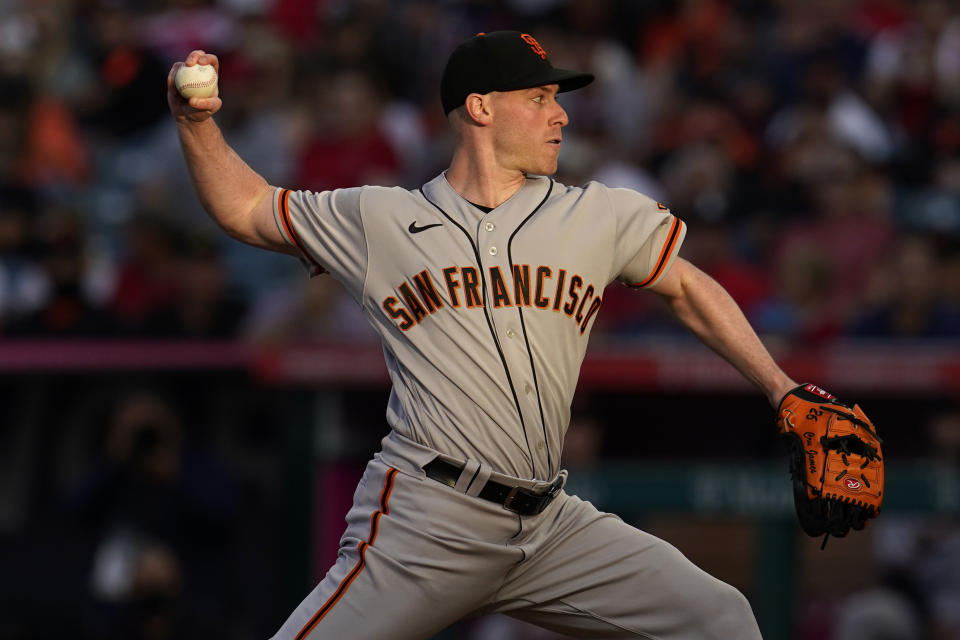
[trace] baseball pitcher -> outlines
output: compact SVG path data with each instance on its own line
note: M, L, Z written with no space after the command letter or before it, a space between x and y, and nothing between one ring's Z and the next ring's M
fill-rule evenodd
M566 472L559 467L572 398L591 329L602 306L605 287L615 281L662 296L680 321L754 383L778 412L778 426L791 437L798 511L807 533L842 535L878 513L883 481L879 442L866 416L812 385L797 385L774 362L730 296L712 279L677 255L687 228L668 208L639 193L592 182L580 188L553 180L568 119L557 95L588 85L593 75L553 67L544 48L528 33L502 31L474 36L451 53L441 81L442 105L456 143L449 169L415 190L368 186L315 193L271 186L228 147L212 117L222 107L220 97L184 99L172 83L180 65L219 64L216 56L196 50L170 70L167 98L202 205L228 234L251 245L297 256L313 274L330 274L350 292L380 336L392 386L386 413L389 431L357 487L336 563L275 634L278 640L337 638L384 640L426 638L464 617L501 612L574 637L747 640L761 636L744 595L690 563L676 548L563 491Z

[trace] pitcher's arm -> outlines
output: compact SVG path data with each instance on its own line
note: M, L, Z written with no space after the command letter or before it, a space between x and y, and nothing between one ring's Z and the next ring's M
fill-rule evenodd
M272 197L276 189L248 165L227 143L212 116L223 106L218 92L209 98L192 98L188 101L180 95L174 84L174 76L181 65L212 64L219 75L219 62L216 56L198 50L190 53L184 62L175 63L168 74L167 85L167 101L176 124L184 157L199 199L210 216L231 236L250 245L295 255L296 250L285 242L274 219Z
M676 317L704 343L728 361L743 375L763 392L772 406L776 408L784 395L797 385L776 363L753 329L737 304L725 289L711 277L684 259L678 257L670 270L651 290L665 299Z

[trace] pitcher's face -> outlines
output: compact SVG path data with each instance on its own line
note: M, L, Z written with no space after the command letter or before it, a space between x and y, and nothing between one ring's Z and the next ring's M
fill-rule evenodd
M568 123L567 113L557 101L558 84L497 93L493 105L494 144L499 164L505 168L517 169L529 174L550 175L556 173L562 137L561 129Z

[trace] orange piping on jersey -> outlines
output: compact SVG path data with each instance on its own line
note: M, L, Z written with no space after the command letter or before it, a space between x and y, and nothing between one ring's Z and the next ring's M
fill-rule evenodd
M393 484L394 478L397 472L397 469L391 468L387 475L384 488L381 494L380 502L381 506L381 510L384 515L389 515L388 501L393 488Z
M379 520L382 513L381 511L375 511L371 516L371 534L369 540L369 544L372 545L376 537L378 528Z
M670 232L653 271L646 279L639 283L630 284L631 287L645 287L654 281L660 275L672 252L679 234L681 223L680 218L674 217L674 222Z
M282 189L279 201L279 205L281 218L284 228L294 245L309 262L319 270L319 273L325 273L326 269L321 265L308 253L296 234L289 218L288 201L290 193L290 189Z
M350 585L365 566L365 552L368 547L372 546L377 534L378 526L381 515L388 515L388 500L392 490L397 469L391 468L387 473L380 499L380 510L374 512L371 517L371 531L367 541L361 541L358 546L359 560L334 593L296 636L294 640L302 640L307 637L322 619L344 594Z

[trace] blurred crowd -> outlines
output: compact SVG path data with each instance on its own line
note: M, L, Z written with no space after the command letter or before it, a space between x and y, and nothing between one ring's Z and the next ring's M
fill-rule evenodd
M5 579L0 586L0 637L4 640L43 640L68 636L82 640L183 640L201 637L264 638L273 633L290 608L285 587L289 565L287 515L293 504L284 489L285 466L291 462L282 455L287 430L263 393L243 392L223 377L204 375L195 384L178 377L179 385L128 374L62 385L32 378L24 386L5 377L0 391L7 407L0 432L0 560ZM201 392L192 396L181 388L186 384Z
M164 97L168 68L196 47L215 53L222 59L220 124L229 143L272 184L314 190L369 184L417 186L445 168L451 148L438 98L438 79L449 49L476 32L515 27L535 34L558 66L594 71L598 80L586 90L560 96L570 118L558 179L570 185L593 180L635 188L670 206L691 228L683 253L728 288L761 333L808 345L846 337L931 338L960 337L960 7L951 0L49 0L0 0L0 336L110 336L240 338L265 341L368 338L372 335L338 284L305 277L295 259L252 249L228 239L205 217L190 184ZM651 298L611 286L595 331L613 337L678 331Z
M536 35L556 66L594 71L597 82L559 98L570 115L558 179L574 186L592 180L636 189L671 207L690 227L682 254L725 285L762 335L805 347L850 338L933 339L960 338L960 3L956 0L0 0L0 337L221 338L273 343L321 340L370 340L373 336L351 298L328 276L310 279L295 259L247 247L227 238L207 217L194 194L164 98L171 64L197 47L220 56L222 111L216 116L227 140L271 184L314 191L365 184L417 186L445 169L451 149L437 89L443 64L456 43L482 30L519 29ZM0 592L0 636L104 638L265 637L292 608L284 584L282 509L288 436L276 418L288 397L240 392L203 373L171 395L194 398L180 406L150 388L121 394L99 379L65 390L55 377L0 385L5 412L0 443L0 563L12 578ZM956 522L882 519L874 526L877 562L886 573L877 591L855 592L842 610L812 617L835 621L839 638L957 638L960 542ZM594 334L610 340L681 331L654 298L614 285L607 289ZM567 438L570 468L588 471L598 463L602 438L615 430L593 418L576 419ZM960 414L952 407L923 429L946 477L960 459ZM463 627L446 637L547 638L496 617L469 636ZM878 611L888 613L886 634L863 635ZM803 639L829 637L816 624L801 622ZM88 415L90 403L111 407L105 416ZM31 506L19 518L12 494ZM200 447L196 432L216 434ZM31 488L49 475L51 487Z

